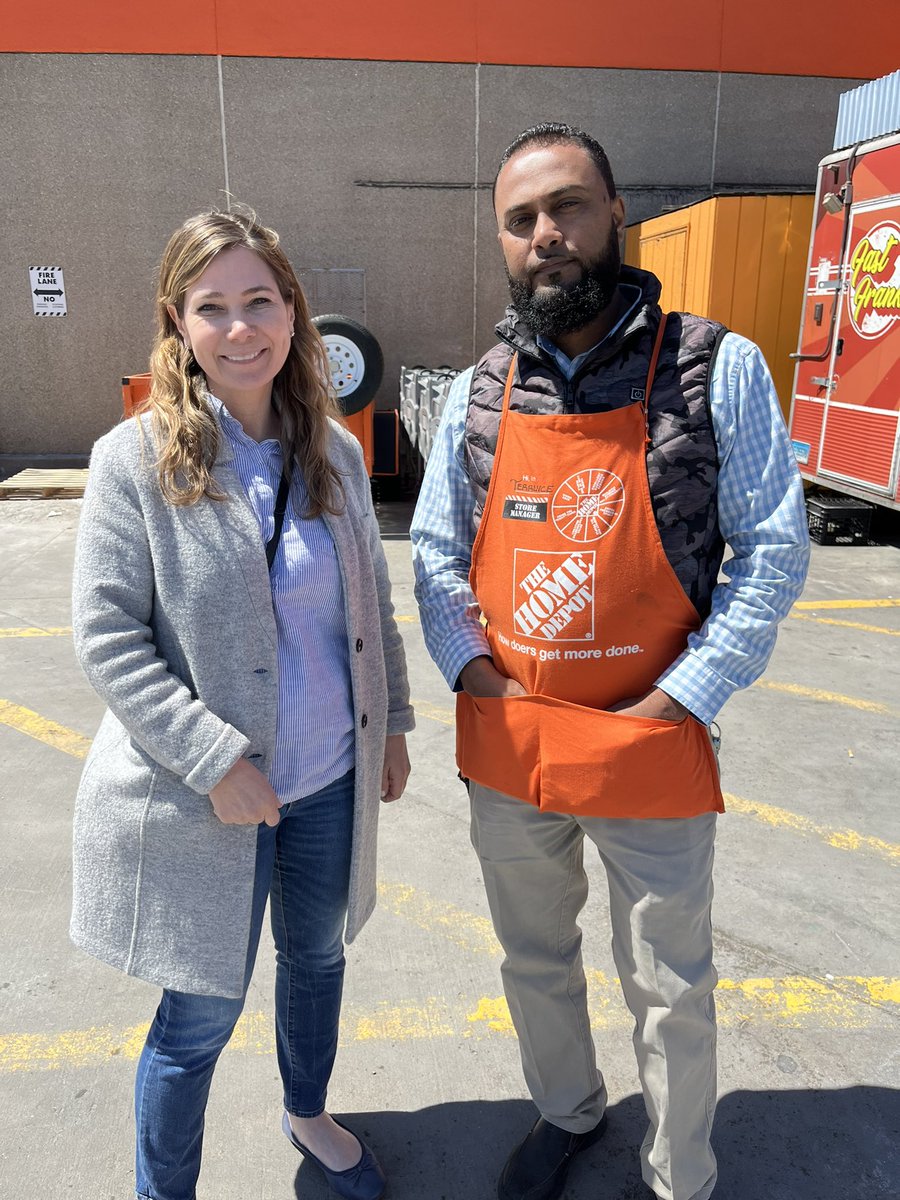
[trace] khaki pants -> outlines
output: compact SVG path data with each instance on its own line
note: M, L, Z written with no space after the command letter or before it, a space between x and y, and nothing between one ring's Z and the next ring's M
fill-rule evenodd
M707 1200L716 1182L716 1163L709 1141L716 1096L716 1036L713 991L718 980L712 961L711 907L715 812L688 819L632 820L581 817L541 811L527 803L471 783L472 841L480 859L495 930L506 955L501 969L506 997L518 1036L526 1082L539 1112L551 1123L575 1133L592 1129L604 1112L607 1091L596 1065L587 1007L578 918L589 890L583 866L584 835L596 845L607 872L613 953L625 1000L635 1020L633 1040L650 1127L641 1149L643 1179L661 1200Z

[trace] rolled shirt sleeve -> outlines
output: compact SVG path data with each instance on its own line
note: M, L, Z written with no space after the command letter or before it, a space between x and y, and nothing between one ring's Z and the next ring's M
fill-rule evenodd
M731 553L721 568L726 578L714 588L710 613L700 630L690 636L684 653L656 680L657 686L687 707L702 723L710 723L733 692L750 685L762 674L774 648L778 626L801 594L808 569L809 543L802 484L772 379L759 348L741 336L729 333L723 340L710 384L710 406L719 456L718 497L719 527Z
M480 619L480 609L469 583L472 547L475 537L474 494L462 464L463 438L469 391L474 367L458 375L451 387L426 468L410 531L416 580L415 589L427 649L450 687L455 690L461 669L475 657L491 653Z

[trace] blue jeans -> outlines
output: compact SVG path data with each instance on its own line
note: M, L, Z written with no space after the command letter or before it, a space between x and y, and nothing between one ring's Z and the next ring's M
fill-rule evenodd
M276 951L276 1049L287 1111L306 1118L322 1113L336 1050L344 968L343 931L348 899L354 790L353 771L316 793L282 807L278 827L259 826L250 935L242 998L234 999L164 990L137 1069L135 1101L136 1125L136 1193L157 1200L193 1200L200 1169L205 1110L214 1067L240 1015L253 969L267 898L271 899L271 922Z

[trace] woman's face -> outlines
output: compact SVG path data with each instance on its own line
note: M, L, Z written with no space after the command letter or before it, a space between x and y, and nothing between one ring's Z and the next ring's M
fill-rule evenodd
M272 271L263 259L248 247L236 246L220 252L185 294L182 317L169 305L169 313L206 377L210 392L228 406L233 403L240 407L270 403L272 382L287 358L293 329L293 306L283 299Z

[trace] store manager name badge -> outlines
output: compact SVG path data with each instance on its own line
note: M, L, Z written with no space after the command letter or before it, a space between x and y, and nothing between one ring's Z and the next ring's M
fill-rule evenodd
M518 477L510 477L507 482L508 491L504 499L502 513L503 519L539 523L546 523L548 519L548 502L553 489L552 486L541 483L535 474L526 473Z
M529 497L517 495L507 495L504 500L502 515L504 519L533 522L546 523L548 512L548 502L546 498Z

